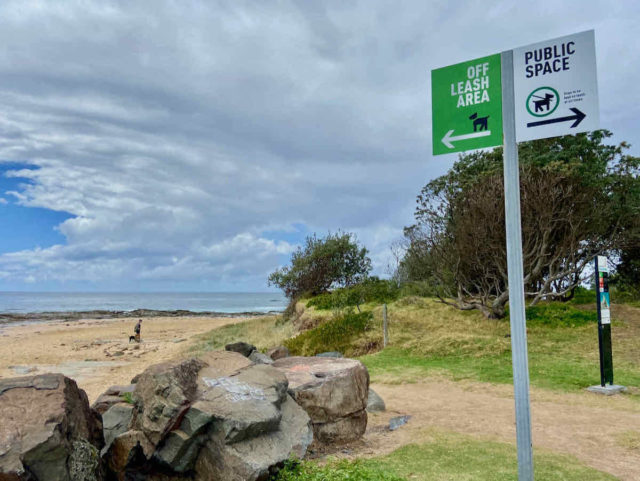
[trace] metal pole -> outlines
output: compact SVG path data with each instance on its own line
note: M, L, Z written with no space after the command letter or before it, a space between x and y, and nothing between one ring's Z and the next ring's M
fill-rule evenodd
M533 469L529 387L529 377L527 347L523 270L518 153L515 132L515 117L513 51L506 51L501 54L502 100L504 147L504 167L505 213L508 271L509 305L511 332L512 356L517 438L518 477L519 481L533 481Z
M383 306L383 347L386 347L388 343L388 331L387 310L387 306L385 303Z

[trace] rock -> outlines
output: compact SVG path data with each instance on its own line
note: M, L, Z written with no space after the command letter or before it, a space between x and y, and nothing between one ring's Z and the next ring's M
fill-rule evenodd
M98 449L87 441L79 439L73 442L73 449L69 458L68 463L69 476L71 481L96 481L104 479L104 471Z
M208 352L198 359L152 366L139 376L134 393L135 406L129 430L115 436L105 451L105 459L119 481L137 479L149 481L208 480L212 479L237 480L262 480L291 457L303 458L314 436L310 418L288 393L288 382L284 373L268 365L254 363L238 352ZM111 414L122 420L125 416L117 413L121 405L114 405L105 414L105 425ZM109 420L108 425L126 425Z
M44 374L36 376L0 380L0 476L0 480L71 481L102 481L104 477L98 452L103 445L102 426L99 415L89 407L88 399L85 392L78 388L76 382L60 374Z
M272 366L284 372L289 382L289 392L297 403L308 413L313 424L315 439L322 443L338 443L349 442L359 438L364 434L367 423L366 409L368 396L369 376L368 371L359 361L348 359L313 357L289 357L274 362Z
M126 393L133 393L135 390L135 384L131 384L127 385L114 385L109 387L104 393L106 395L122 396Z
M129 428L133 415L134 405L127 403L121 402L112 406L102 415L105 446L102 451L105 452L116 437L129 430Z
M135 479L135 475L144 470L152 456L155 448L144 435L141 431L130 430L117 436L113 441L103 456L106 461L109 468L116 476L119 481Z
M273 360L268 356L258 351L254 351L249 355L248 359L252 361L257 364L272 364Z
M123 402L124 398L122 397L127 393L133 393L135 387L134 383L129 385L115 385L110 387L96 399L92 406L92 408L102 415L113 405Z
M410 420L412 416L410 415L405 415L396 417L390 419L389 424L389 430L393 431L404 425Z
M369 388L367 405L366 409L368 413L382 412L386 411L386 406L383 399L372 389Z
M228 344L224 347L226 351L236 352L241 354L247 358L252 352L256 350L256 347L252 345L245 342L237 342L235 343Z
M280 406L287 395L287 379L283 373L264 365L252 365L233 375L225 376L217 376L218 373L208 368L202 370L200 378L201 397L192 407L207 413L216 420L214 428L223 435L225 444L230 444L269 432L277 430L281 420Z
M199 370L207 364L195 358L180 362L170 362L154 365L146 369L139 378L134 391L133 396L137 411L133 425L134 429L142 431L152 444L157 445L168 432L175 428L195 397L197 386L197 378Z
M20 374L23 375L32 373L36 371L37 371L37 367L31 366L9 366L9 369L12 369L16 374Z
M301 407L297 405L290 396L286 395L286 398L281 407L282 411L282 418L278 430L236 443L225 445L220 445L218 440L211 440L202 451L195 464L195 481L206 481L217 479L228 481L254 481L267 479L270 473L274 472L288 460L293 458L303 459L309 446L313 439L313 433L309 418Z
M337 358L342 358L345 356L341 353L336 351L333 351L329 352L325 352L317 354L316 357L320 357Z
M290 355L290 353L287 347L281 345L268 351L267 354L271 359L275 361L276 360L291 356Z

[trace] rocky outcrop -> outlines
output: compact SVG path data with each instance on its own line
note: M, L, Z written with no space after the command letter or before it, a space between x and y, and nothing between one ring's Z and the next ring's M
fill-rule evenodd
M272 366L285 374L289 382L289 392L295 400L309 415L312 421L315 439L322 443L340 443L349 442L359 438L364 434L367 423L366 409L368 397L369 375L365 366L357 360L325 357L290 357L275 361Z
M0 380L0 480L5 481L102 481L104 477L99 452L103 445L102 426L99 415L90 408L86 393L77 387L76 382L60 374L44 374L36 376Z
M116 473L120 481L141 476L148 480L206 480L253 481L266 479L273 470L291 457L303 458L313 438L313 433L309 416L288 394L288 382L285 374L267 365L255 364L240 354L233 352L213 352L199 359L160 364L149 368L138 377L133 397L135 404L129 425L125 427L119 422L108 421L115 428L108 436L111 441L105 453L109 468ZM110 419L121 420L126 418L126 407L117 403L104 414Z

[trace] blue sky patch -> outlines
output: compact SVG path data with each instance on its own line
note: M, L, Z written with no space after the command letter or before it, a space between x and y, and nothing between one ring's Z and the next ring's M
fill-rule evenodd
M44 248L54 245L66 243L66 238L55 227L73 216L69 213L50 210L45 208L29 207L18 205L14 196L5 194L9 191L22 191L25 184L33 183L30 179L5 176L7 171L38 168L32 165L24 163L0 163L0 200L0 216L0 254L39 247Z

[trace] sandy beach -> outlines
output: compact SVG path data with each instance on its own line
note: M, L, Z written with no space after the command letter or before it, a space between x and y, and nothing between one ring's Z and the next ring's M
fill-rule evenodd
M0 378L23 376L48 372L60 372L76 380L79 386L87 392L91 403L108 387L115 384L128 384L132 378L150 365L186 355L189 350L197 341L196 336L220 326L240 322L246 319L241 317L203 317L189 316L185 317L145 317L142 324L142 340L140 344L128 342L137 319L84 319L77 321L56 321L26 325L4 325L0 327Z

